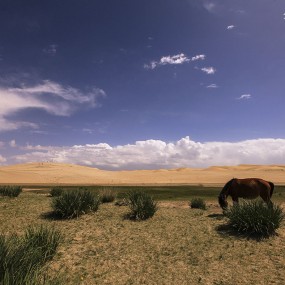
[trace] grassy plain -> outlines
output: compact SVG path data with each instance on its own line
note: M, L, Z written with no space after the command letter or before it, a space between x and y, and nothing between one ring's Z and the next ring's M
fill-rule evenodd
M15 198L0 197L0 233L8 234L24 232L28 225L52 224L64 234L64 241L60 246L55 258L47 266L46 270L52 276L63 276L62 284L178 284L212 284L216 285L245 284L285 284L285 261L284 257L285 243L285 229L284 224L278 231L278 235L274 237L260 241L239 236L229 232L224 226L227 221L217 203L216 198L222 188L194 186L138 187L149 193L158 201L159 209L152 219L141 222L134 222L123 218L128 211L128 207L111 204L102 204L97 212L71 220L52 220L44 218L44 214L51 211L51 198L47 194L50 188L39 190L35 187L29 186L30 191L25 191ZM208 210L191 209L188 202L195 197L200 197L206 200ZM281 204L285 202L285 187L277 186L273 197L273 201ZM129 190L135 187L113 187L120 199ZM100 192L101 187L88 187Z

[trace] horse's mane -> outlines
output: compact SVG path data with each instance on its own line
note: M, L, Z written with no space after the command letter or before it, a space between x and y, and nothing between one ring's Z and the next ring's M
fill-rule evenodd
M227 195L228 193L228 191L231 185L236 178L234 178L232 179L225 184L221 192L220 191L220 195Z

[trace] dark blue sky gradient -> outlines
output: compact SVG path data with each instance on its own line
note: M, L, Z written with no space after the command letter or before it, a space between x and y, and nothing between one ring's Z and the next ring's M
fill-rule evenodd
M172 141L188 136L197 141L234 141L259 138L285 138L284 124L285 118L284 106L285 86L284 76L285 56L285 2L280 0L236 0L230 1L204 0L153 0L149 1L129 0L82 0L10 1L0 0L0 85L1 89L23 86L33 86L47 80L75 88L85 94L96 87L104 90L107 96L98 99L98 107L82 106L67 116L57 116L41 109L25 108L4 116L7 120L31 122L38 124L37 131L29 127L0 131L0 141L5 142L14 139L21 145L28 143L36 145L69 145L105 142L112 145L133 143L138 140L156 139ZM189 58L203 53L207 59L180 64L161 65L152 70L143 67L153 61L158 62L164 56L173 56L183 53ZM200 70L204 67L215 67L216 74L207 74ZM249 99L238 99L244 94L251 94ZM218 88L206 88L211 84L216 84ZM226 28L234 24L233 30Z

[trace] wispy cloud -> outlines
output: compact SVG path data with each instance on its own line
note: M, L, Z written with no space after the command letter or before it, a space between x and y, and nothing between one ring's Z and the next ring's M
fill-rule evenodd
M211 84L205 87L208 88L218 88L218 85L214 83L212 84Z
M227 30L231 30L235 28L237 26L233 25L229 25L228 27L227 25Z
M247 100L252 98L252 95L250 94L244 94L242 95L236 99L240 100Z
M46 54L53 56L55 56L57 52L58 45L56 44L52 44L47 47L43 49L43 52Z
M200 69L202 70L202 71L208 74L214 74L216 71L217 70L213 67L205 67Z
M192 141L188 136L175 142L166 142L159 140L154 140L138 141L134 144L120 145L113 147L105 143L96 144L76 145L70 147L34 146L30 145L24 148L25 153L15 156L14 161L23 163L46 160L63 163L70 163L93 166L103 169L151 169L168 168L191 167L206 167L214 165L260 164L283 164L285 157L285 139L259 139L236 142L206 142L204 143ZM269 153L268 149L272 150Z
M207 57L203 54L199 54L201 55L197 55L191 58L191 61L203 60Z
M191 58L187 57L184 53L181 53L176 55L170 56L164 56L158 61L152 61L148 64L145 64L144 67L146 69L154 69L159 66L166 65L180 65L182 64L192 62L190 61L204 60L206 56L202 54L194 56Z
M215 3L207 1L203 3L204 8L209 12L213 12L214 11L216 7Z
M82 105L85 105L91 107L96 107L98 98L106 96L105 92L101 89L94 87L87 92L83 92L70 86L64 86L53 81L45 80L36 85L28 86L22 84L18 87L0 87L0 131L13 130L23 127L37 128L37 124L33 122L16 122L9 119L7 117L21 110L31 108L41 109L51 114L59 116L69 116Z

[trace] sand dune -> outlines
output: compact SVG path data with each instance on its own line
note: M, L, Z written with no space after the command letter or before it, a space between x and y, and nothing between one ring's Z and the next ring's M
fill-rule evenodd
M90 185L96 184L105 185L126 185L181 184L203 184L208 185L216 184L223 185L225 182L234 177L242 178L249 177L259 177L273 182L276 184L285 184L285 165L250 165L228 166L217 166L201 169L189 168L150 170L116 171L108 171L95 168L69 164L49 163L31 163L8 166L4 166L0 167L0 184L45 184L49 185L53 184L57 185L61 184Z

